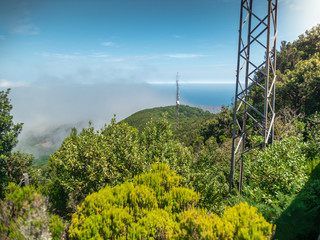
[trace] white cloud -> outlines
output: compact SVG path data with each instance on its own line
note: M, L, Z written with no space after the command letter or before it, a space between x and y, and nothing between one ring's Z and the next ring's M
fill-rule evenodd
M27 35L36 35L40 33L40 29L36 26L33 24L26 24L22 25L19 25L15 26L12 30L12 32L16 34Z
M102 42L101 45L104 46L111 47L109 46L114 46L114 43L109 41L105 42Z
M46 52L42 52L37 54L38 55L42 57L54 59L61 60L72 60L70 61L79 60L84 60L88 58L89 57L94 57L94 55L87 56L75 53L54 53Z
M109 57L109 55L102 53L95 53L91 55L90 56L90 57L95 58L105 58Z
M117 57L119 58L114 58L106 59L110 62L116 62L114 63L119 62L123 62L127 60L127 58L125 57Z
M180 53L178 54L167 54L163 55L166 57L173 58L183 59L192 58L202 57L206 55L196 54L190 54Z
M4 79L0 79L0 87L6 88L17 87L25 86L26 84L27 83L19 82L12 82L8 80Z
M80 59L84 59L87 57L75 54L65 54L55 53L57 54L53 54L53 56L58 58L67 60Z
M179 39L183 37L180 35L173 35L173 38Z
M27 86L13 89L10 95L13 107L13 115L16 122L23 122L24 126L22 134L22 138L32 133L44 131L53 126L58 126L64 124L70 124L74 126L80 122L86 123L91 119L97 128L102 126L106 123L109 123L115 113L118 121L138 111L147 108L170 105L174 103L175 99L175 95L160 94L150 86L146 84L131 84L123 82L119 83L103 83L92 85L73 83L69 83L66 81L47 82L43 81L42 82L32 83Z
M235 82L233 81L204 81L198 80L200 81L179 81L180 84L187 85L195 85L212 84L235 84ZM172 82L166 81L148 81L147 83L151 85L174 85L177 83L174 81L170 81Z

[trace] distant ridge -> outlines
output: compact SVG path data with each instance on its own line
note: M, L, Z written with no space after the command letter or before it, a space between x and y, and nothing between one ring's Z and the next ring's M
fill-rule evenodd
M176 106L157 107L150 109L145 109L137 112L121 121L125 122L141 131L143 130L147 123L152 119L157 119L161 118L163 114L167 113L167 118L173 128L175 126L176 116ZM209 117L213 115L210 111L206 111L201 108L197 107L193 107L185 105L180 105L179 107L180 123L192 122L200 118Z

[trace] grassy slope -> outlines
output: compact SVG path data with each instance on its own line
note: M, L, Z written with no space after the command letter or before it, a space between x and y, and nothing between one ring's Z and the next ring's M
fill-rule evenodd
M161 118L163 114L167 113L167 118L170 123L174 129L176 125L176 106L168 106L166 107L160 107L149 109L147 109L137 112L125 119L123 121L136 128L141 132L144 128L147 122L153 119L157 119ZM179 117L180 119L179 124L182 126L192 122L196 121L200 118L206 118L214 115L207 111L204 111L201 109L184 105L179 105Z

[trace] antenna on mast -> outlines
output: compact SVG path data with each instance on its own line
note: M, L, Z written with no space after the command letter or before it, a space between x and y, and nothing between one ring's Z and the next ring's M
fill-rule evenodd
M177 71L176 80L176 129L179 129L179 108L180 102L179 87L179 74Z

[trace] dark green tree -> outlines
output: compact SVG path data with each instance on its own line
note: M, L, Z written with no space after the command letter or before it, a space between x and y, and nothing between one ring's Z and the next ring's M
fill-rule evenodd
M307 60L303 60L296 64L294 70L288 72L282 76L282 82L279 82L278 87L278 107L283 108L284 106L288 106L299 112L309 115L314 113L320 109L320 105L319 101L320 97L320 55L316 53L313 57Z
M20 133L22 130L22 123L14 124L13 120L13 116L10 113L13 107L12 106L8 97L9 93L10 93L10 89L5 90L7 91L0 91L0 155L8 155L17 144L18 143L18 139L17 138Z
M0 198L4 197L3 196L3 190L9 182L15 179L21 178L22 171L25 167L25 161L17 160L17 156L21 154L19 153L13 155L11 152L18 142L18 136L22 129L22 123L14 124L13 117L10 112L13 108L8 97L10 90L9 88L5 91L0 91ZM22 157L25 159L26 155ZM29 163L26 164L29 165Z
M133 177L136 173L141 173L145 165L141 160L139 153L138 142L138 131L132 127L125 123L117 124L114 118L109 126L97 131L91 125L88 129L84 129L78 134L74 130L69 137L65 139L60 149L50 156L49 166L51 177L56 180L50 188L49 199L57 213L62 211L66 205L74 209L88 194L97 191L102 187L106 185L115 185Z
M173 138L173 134L171 130L171 126L167 119L165 115L162 118L156 121L152 120L146 124L146 126L140 137L140 151L142 156L148 164L156 162L164 163L170 166L172 170L183 176L186 179L188 179L190 163L192 160L192 154L189 149L179 142Z

